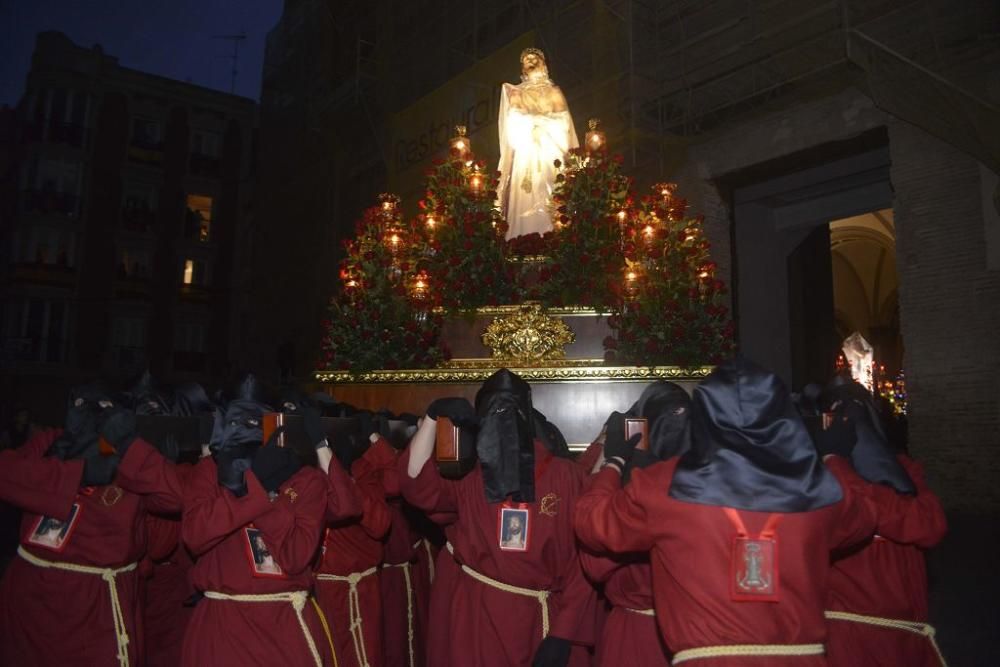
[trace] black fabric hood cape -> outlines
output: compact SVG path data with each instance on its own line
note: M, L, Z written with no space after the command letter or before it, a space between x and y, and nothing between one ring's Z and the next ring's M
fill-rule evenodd
M810 436L783 383L776 375L743 358L736 358L717 367L693 392L692 447L680 460L669 489L671 498L687 502L754 511L792 513L810 511L837 503L842 499L842 490L837 480L821 462Z

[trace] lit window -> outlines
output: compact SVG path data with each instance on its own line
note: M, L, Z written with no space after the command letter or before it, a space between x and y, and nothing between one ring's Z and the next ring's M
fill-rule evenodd
M187 214L185 230L185 236L190 239L195 239L202 242L209 242L212 217L213 198L205 195L188 194L187 199Z
M186 259L184 263L182 278L183 285L190 285L206 287L210 282L209 263L203 260L191 259Z

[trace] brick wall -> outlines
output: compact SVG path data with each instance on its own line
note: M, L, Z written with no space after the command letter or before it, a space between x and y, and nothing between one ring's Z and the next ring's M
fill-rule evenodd
M900 291L901 320L906 348L905 360L911 409L910 426L912 452L926 463L933 485L950 508L976 512L1000 511L1000 294L1000 271L988 269L982 205L980 167L975 160L902 121L889 122Z

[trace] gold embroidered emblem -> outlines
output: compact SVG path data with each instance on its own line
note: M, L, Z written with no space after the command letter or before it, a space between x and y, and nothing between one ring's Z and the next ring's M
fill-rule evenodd
M542 497L540 505L540 513L552 517L557 515L558 504L562 500L554 493L549 493Z
M101 503L105 506L110 507L118 503L124 494L123 489L115 485L111 485L104 488L100 496Z
M291 503L295 503L298 497L298 493L291 487L289 487L284 490L284 494L288 496Z

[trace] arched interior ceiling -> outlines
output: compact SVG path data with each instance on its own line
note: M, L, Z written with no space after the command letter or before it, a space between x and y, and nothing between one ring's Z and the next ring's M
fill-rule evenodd
M835 309L842 328L859 331L867 337L871 334L871 328L898 325L896 310L898 286L896 267L894 218L892 209L885 209L830 222Z

